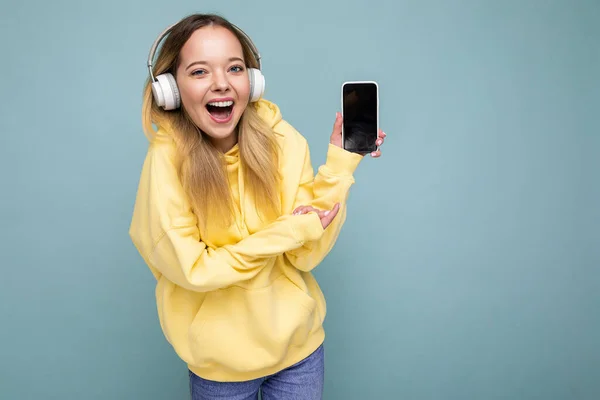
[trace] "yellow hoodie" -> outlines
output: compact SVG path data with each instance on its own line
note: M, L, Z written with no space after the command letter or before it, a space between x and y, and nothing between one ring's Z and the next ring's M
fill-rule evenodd
M303 359L312 353L324 340L323 322L326 311L325 298L310 271L318 265L334 245L346 216L346 200L351 186L354 182L353 173L363 157L329 144L326 162L314 177L307 140L283 119L277 105L263 99L258 102L259 115L273 127L282 152L280 159L282 215L274 221L266 224L259 218L251 196L245 196L237 145L224 155L236 205L236 222L227 229L212 229L202 233L178 178L174 163L176 149L171 135L162 128L150 142L142 171L130 229L132 241L157 280L155 291L160 324L166 338L191 371L204 378L219 381L242 381L270 375ZM291 213L298 205L312 205L319 209L331 209L337 201L341 205L339 213L325 231L316 213L295 216Z

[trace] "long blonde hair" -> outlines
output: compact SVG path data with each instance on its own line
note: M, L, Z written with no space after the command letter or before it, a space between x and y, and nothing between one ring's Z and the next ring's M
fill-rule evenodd
M211 224L220 222L226 226L232 222L234 210L223 153L213 146L206 134L197 127L183 107L170 111L166 111L159 107L152 98L151 81L149 77L144 88L142 112L143 129L148 137L152 137L156 132L153 126L168 127L172 133L177 147L177 165L179 177L192 205L202 224L206 227L207 217L211 218ZM280 207L279 191L280 177L278 172L279 154L274 132L258 114L256 103L249 103L238 124L238 138L240 161L243 167L245 186L254 197L258 213L261 217L270 219L279 215ZM235 34L242 46L246 65L250 68L258 68L258 62L245 38L224 18L213 14L194 14L183 19L173 27L164 42L154 64L153 75L169 72L175 76L180 60L180 50L192 34L202 27L215 25L223 27ZM258 201L258 197L265 198Z

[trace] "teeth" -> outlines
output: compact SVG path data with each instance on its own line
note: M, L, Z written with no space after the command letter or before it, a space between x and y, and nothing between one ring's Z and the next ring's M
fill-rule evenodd
M208 103L208 105L216 107L228 107L232 105L233 105L233 101L226 101L224 102L212 102Z

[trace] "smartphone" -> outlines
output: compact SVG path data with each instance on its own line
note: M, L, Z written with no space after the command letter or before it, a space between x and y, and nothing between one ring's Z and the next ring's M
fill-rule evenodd
M343 118L342 133L342 145L345 150L361 154L366 154L378 150L376 142L378 138L379 124L379 95L378 84L373 81L351 81L342 83L342 114Z

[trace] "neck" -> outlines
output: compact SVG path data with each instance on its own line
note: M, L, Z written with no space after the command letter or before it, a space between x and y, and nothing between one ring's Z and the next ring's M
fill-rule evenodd
M215 140L214 138L212 141L213 145L220 151L223 153L226 153L234 147L238 142L238 136L237 131L230 136L226 138Z

